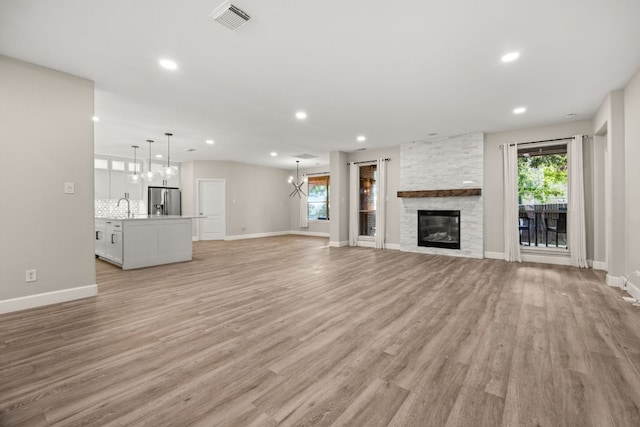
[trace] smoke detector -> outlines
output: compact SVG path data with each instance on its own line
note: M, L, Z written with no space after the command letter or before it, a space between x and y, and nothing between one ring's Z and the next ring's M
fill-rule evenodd
M231 4L229 0L225 1L212 12L209 16L232 30L238 28L250 19L250 16L242 10Z

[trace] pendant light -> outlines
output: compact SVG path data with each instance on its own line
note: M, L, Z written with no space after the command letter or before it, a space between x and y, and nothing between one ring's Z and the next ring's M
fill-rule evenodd
M137 173L138 166L137 159L137 149L140 147L137 145L133 145L132 148L134 148L134 164L133 173L128 175L129 182L133 184L135 184L139 183L141 179L141 175Z
M165 133L168 139L167 158L167 166L162 168L159 172L163 179L167 180L177 175L177 168L170 165L170 137L174 135L171 133Z
M142 178L146 181L150 182L154 180L155 176L155 174L151 169L151 144L155 141L151 140L146 140L147 143L148 141L149 147L148 170L148 171L142 173Z
M296 163L296 177L295 182L292 176L290 176L288 182L292 184L294 188L294 189L290 194L289 196L292 197L297 194L300 199L303 195L306 197L306 195L302 189L302 185L307 181L306 175L302 181L299 181L299 160L297 160Z

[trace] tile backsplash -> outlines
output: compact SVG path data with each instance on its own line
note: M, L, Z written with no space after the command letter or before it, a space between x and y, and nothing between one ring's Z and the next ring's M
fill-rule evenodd
M117 207L118 199L101 199L94 201L94 206L95 216L98 217L114 215L119 214L123 214L127 212L127 207L126 202L121 203L119 207ZM139 200L130 200L130 204L131 212L138 214L147 214L146 202Z

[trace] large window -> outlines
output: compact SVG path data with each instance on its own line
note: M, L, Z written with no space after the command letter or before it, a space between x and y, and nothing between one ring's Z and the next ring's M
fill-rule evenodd
M568 177L567 144L547 145L523 145L518 151L518 174L519 224L520 243L524 246L541 247L567 248L567 205Z
M324 175L322 176L312 176L308 178L308 182L309 188L308 193L308 220L329 220L329 195L330 193L329 176Z

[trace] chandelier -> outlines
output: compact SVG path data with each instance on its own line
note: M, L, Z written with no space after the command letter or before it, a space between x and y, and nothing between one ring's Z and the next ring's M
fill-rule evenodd
M295 189L290 193L289 197L292 197L296 195L300 198L306 195L302 189L302 187L307 181L306 175L302 181L299 180L299 159L296 162L296 178L294 182L293 176L289 176L288 182L292 184Z

